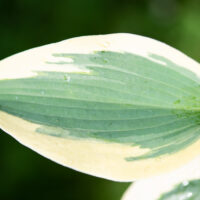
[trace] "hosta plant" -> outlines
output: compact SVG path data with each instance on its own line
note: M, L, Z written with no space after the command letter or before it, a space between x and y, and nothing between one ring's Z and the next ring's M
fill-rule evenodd
M9 134L21 143L53 161L82 172L116 181L134 181L140 179L146 179L166 173L179 168L197 159L200 152L200 67L198 63L172 47L152 39L136 35L123 33L106 35L79 37L25 51L0 61L0 128ZM185 169L185 174L190 173Z

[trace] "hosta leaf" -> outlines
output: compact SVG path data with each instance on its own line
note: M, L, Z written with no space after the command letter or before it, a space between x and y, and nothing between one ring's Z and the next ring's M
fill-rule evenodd
M123 197L122 200L176 200L199 200L200 198L200 172L199 168L200 164L200 157L199 157L183 167L180 168L172 172L159 176L142 180L137 181L131 185Z
M199 200L200 198L200 179L196 180L186 181L179 184L172 190L162 195L159 199L160 200L175 200L179 199L188 200Z
M187 162L197 156L200 152L200 125L200 115L199 111L200 105L200 71L199 64L178 51L160 42L140 36L129 34L111 34L107 35L80 37L26 51L3 60L0 63L0 127L19 141L41 154L59 163L77 170L105 178L123 181L128 181L173 169Z

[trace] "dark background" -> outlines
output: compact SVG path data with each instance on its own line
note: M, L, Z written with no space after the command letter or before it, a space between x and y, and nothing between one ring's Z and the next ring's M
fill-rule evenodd
M77 36L96 34L102 34L118 32L126 32L138 34L151 37L157 39L177 48L198 61L200 61L200 0L137 0L125 0L123 1L113 0L10 0L0 0L0 60L15 53L31 48ZM19 144L13 139L0 130L0 200L15 200L36 199L77 200L81 199L94 200L119 200L121 196L129 184L113 182L83 174L61 166L46 159Z

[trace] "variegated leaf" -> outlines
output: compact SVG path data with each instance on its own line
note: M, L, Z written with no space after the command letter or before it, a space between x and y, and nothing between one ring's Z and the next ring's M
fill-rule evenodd
M199 111L200 105L200 68L199 64L180 52L160 42L144 37L131 34L111 34L107 35L80 37L29 50L0 61L0 127L23 144L43 155L61 164L86 173L114 180L129 181L174 169L194 158L200 153L200 115Z
M200 163L200 157L199 157L188 164L172 172L159 176L155 176L155 177L137 181L131 185L124 195L122 199L123 200L179 200L199 200L200 198L200 169L199 171Z
M161 197L157 200L178 200L176 199L185 200L199 200L200 198L200 179L196 180L193 180L187 181L180 183L177 185L170 191L161 195Z

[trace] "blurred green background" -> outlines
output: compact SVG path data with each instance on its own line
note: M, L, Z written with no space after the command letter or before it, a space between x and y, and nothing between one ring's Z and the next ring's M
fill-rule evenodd
M200 0L125 0L123 1L115 0L32 0L0 0L0 60L15 53L31 48L77 36L96 34L102 34L118 32L126 32L138 34L151 37L164 42L180 50L200 62ZM46 159L19 144L13 139L6 134L0 131L0 200L50 199L63 200L77 200L81 199L94 200L118 200L128 186L128 183L118 183L86 175L61 166Z

